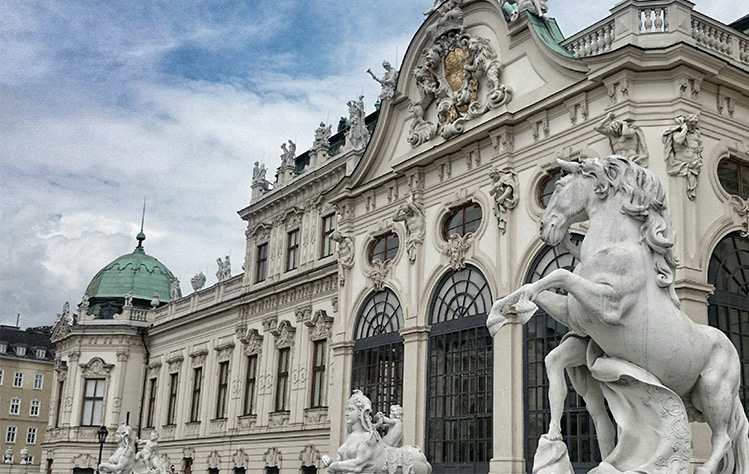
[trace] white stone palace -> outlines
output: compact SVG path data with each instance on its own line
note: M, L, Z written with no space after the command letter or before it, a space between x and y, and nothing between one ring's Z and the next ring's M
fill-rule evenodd
M256 164L250 204L238 213L247 223L244 272L232 276L228 260L219 262L220 283L204 288L205 276L192 278L195 292L183 297L172 285L175 276L156 259L145 254L141 234L135 252L118 258L96 275L74 317L59 319L52 336L57 348L49 422L41 456L42 473L93 474L98 458L97 431L102 424L109 430L104 460L115 450L114 433L126 420L141 440L156 429L162 463L183 474L310 474L323 468L322 456L334 457L347 436L344 410L354 388L363 391L377 412L388 413L391 404L403 406L403 445L420 445L435 473L530 473L539 437L548 431L550 416L544 358L568 330L541 312L524 325L510 323L492 339L485 324L493 302L525 284L577 263L572 246L546 247L539 235L539 222L560 174L557 158L570 161L621 154L646 167L663 183L676 235L674 287L683 311L695 322L720 328L737 347L744 373L749 374L749 56L749 18L725 25L697 12L689 0L625 0L612 8L609 16L569 38L563 38L554 19L544 16L545 1L448 0L435 3L407 50L393 91L385 91L379 110L365 118L361 96L348 101L350 117L335 132L321 123L312 149L297 155L295 143L284 144L282 165L271 182L264 167ZM587 472L601 461L594 423L576 393L569 390L560 427L576 472ZM711 451L710 430L705 423L692 423L693 465L703 463ZM585 223L572 226L574 244L587 232ZM739 394L746 410L749 387L743 378Z

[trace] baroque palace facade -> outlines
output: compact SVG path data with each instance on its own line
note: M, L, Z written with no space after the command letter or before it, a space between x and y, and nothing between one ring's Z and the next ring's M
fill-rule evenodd
M676 288L684 309L695 321L720 327L736 345L745 368L749 362L749 204L749 43L746 20L727 26L697 12L688 0L626 0L613 7L609 16L565 40L554 21L517 6L491 0L449 0L430 13L410 44L393 91L384 83L381 109L365 119L356 100L350 102L351 121L334 135L321 125L313 148L297 157L291 142L272 185L256 167L250 204L238 214L247 222L245 272L183 297L168 288L174 277L159 261L145 254L142 234L135 252L113 262L96 276L76 314L62 315L52 335L57 345L54 389L42 463L50 473L89 472L96 468L99 424L110 429L105 453L113 452L112 433L126 420L142 438L157 429L161 453L178 472L292 473L317 471L322 454L334 453L346 434L342 410L353 388L360 388L383 413L394 403L404 407L404 443L421 445L436 472L529 473L536 441L549 425L548 384L543 374L543 359L567 330L540 313L526 325L510 324L492 340L484 324L493 301L525 283L577 262L568 250L544 247L537 226L560 171L556 161L622 153L658 174L667 191L678 238ZM594 427L573 391L569 392L562 426L573 463L582 473L599 459ZM696 461L709 453L709 428L694 424ZM153 279L140 286L119 278L139 264ZM152 292L160 284L160 306L151 308ZM573 242L587 230L578 224ZM746 405L749 394L744 383L741 394Z

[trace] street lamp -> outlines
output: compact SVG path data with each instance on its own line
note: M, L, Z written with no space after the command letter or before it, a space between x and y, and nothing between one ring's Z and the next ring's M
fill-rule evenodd
M108 433L106 426L102 425L97 431L98 440L100 445L98 462L96 472L99 473L99 466L101 463L103 444L105 443Z

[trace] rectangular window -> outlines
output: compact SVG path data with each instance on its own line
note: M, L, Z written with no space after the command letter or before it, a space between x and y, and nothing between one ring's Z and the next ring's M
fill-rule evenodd
M5 343L0 343L0 353L6 353L7 351L7 344Z
M20 411L21 399L17 398L13 398L10 402L10 407L9 414L12 415L19 415Z
M333 254L335 248L335 244L331 237L335 229L335 214L329 214L331 215L324 216L322 222L322 241L321 258L329 256Z
M0 387L3 383L4 373L4 371L0 369Z
M190 420L192 422L199 421L200 399L201 390L202 386L202 367L196 367L193 372L193 385L191 405Z
M7 427L6 436L6 443L14 444L16 441L17 428L14 426L9 426Z
M264 281L266 279L267 271L268 249L268 243L265 243L257 246L257 254L256 277L255 281L258 282Z
M257 371L257 365L258 357L256 353L247 357L248 366L247 367L245 390L244 415L249 415L253 414Z
M326 341L324 340L314 342L313 352L314 350L312 373L311 402L311 407L321 407L325 405L325 380L326 358Z
M297 268L298 264L299 252L299 229L296 229L287 233L287 263L286 270L289 271Z
M31 445L36 444L37 432L37 428L35 427L29 427L27 431L27 433L26 444L27 444Z
M16 355L21 356L25 356L26 354L26 347L19 346L17 347L16 348Z
M36 357L40 359L42 359L46 357L46 351L42 349L37 349L36 352Z
M287 399L289 372L289 368L290 348L279 349L279 358L277 375L276 398L276 403L275 405L276 411L288 411Z
M83 409L81 426L100 426L102 423L102 414L105 380L101 379L86 379L85 382Z
M37 390L41 390L43 387L44 374L35 374L34 380L33 389Z
M218 384L216 414L215 418L217 419L226 418L226 406L228 389L229 369L229 361L219 362Z
M18 388L22 387L23 383L23 373L21 372L15 372L14 376L13 387L17 387Z
M183 458L184 468L183 470L184 474L192 474L192 469L193 459L191 458Z
M38 417L40 413L41 401L39 400L32 400L31 402L29 414L32 417Z
M60 380L58 383L58 390L56 403L55 424L55 428L59 428L61 419L61 414L62 402L64 390L64 381Z
M149 382L148 408L146 418L146 427L155 427L154 420L155 407L157 386L157 378L151 378Z
M177 395L178 391L178 374L173 372L170 376L170 389L168 409L167 416L167 424L175 424L176 416Z

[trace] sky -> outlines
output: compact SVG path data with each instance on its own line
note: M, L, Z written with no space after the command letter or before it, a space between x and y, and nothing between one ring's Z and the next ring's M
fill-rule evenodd
M263 161L271 178L280 163L281 145L291 138L300 153L310 147L319 122L335 123L347 113L346 102L364 93L368 112L372 112L381 86L366 74L368 67L379 76L383 58L399 67L410 40L423 21L433 0L238 0L130 2L3 0L0 4L0 320L0 324L15 325L19 313L21 327L52 325L66 300L75 308L91 278L106 264L134 249L145 199L145 252L159 259L180 279L183 295L191 293L190 278L201 271L207 276L206 286L216 283L216 257L230 255L234 275L242 271L245 224L236 213L249 204L253 162ZM615 0L549 0L549 16L556 18L567 37L607 16ZM696 0L696 9L726 24L746 14L748 10L735 0Z

